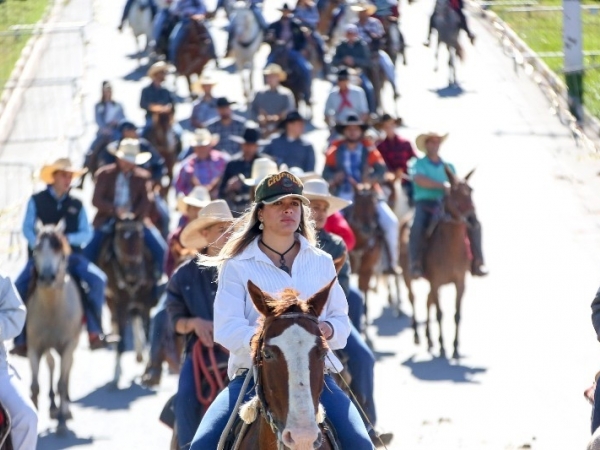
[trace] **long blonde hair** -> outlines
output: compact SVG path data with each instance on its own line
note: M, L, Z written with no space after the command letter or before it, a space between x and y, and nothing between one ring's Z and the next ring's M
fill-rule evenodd
M199 255L199 263L208 266L216 266L220 272L224 263L228 260L242 253L262 232L259 228L258 212L264 207L264 203L253 203L249 209L241 216L233 222L229 229L232 233L229 239L222 248L217 256L211 257L204 255ZM315 223L311 217L311 212L310 208L302 204L302 208L300 224L297 232L305 238L306 238L310 245L316 246L316 236Z

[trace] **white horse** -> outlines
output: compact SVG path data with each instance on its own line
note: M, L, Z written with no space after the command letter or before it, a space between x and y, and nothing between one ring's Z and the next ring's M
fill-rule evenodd
M263 32L254 13L248 7L244 1L239 1L235 3L233 12L231 18L233 31L235 36L232 45L237 70L240 74L242 81L244 94L248 101L251 97L253 90L254 56L258 51L263 41Z
M346 39L346 33L345 29L348 24L357 23L358 19L358 14L352 10L351 6L356 4L359 2L356 0L345 0L345 7L344 11L331 35L330 47L334 48Z
M153 20L152 11L150 7L150 0L135 0L128 14L127 20L136 40L136 44L138 64L140 64L140 62L142 51L139 40L140 36L145 36L145 45L143 49L143 53L147 51L152 38L153 24Z

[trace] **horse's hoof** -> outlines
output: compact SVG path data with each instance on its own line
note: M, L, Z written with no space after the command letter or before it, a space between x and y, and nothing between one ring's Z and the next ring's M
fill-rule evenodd
M415 334L414 339L414 344L416 345L420 345L420 339L417 334L416 336Z
M64 420L72 420L73 418L72 412L71 412L69 408L64 414Z
M63 421L61 421L57 426L56 430L56 434L59 436L63 437L67 435L68 429L66 423Z
M59 415L59 409L56 407L51 407L50 410L50 418L53 419L58 419Z
M452 358L456 360L459 360L460 359L460 355L457 349L455 349L453 353L453 354Z
M447 358L446 353L444 348L441 348L440 353L440 357L441 359L445 359Z

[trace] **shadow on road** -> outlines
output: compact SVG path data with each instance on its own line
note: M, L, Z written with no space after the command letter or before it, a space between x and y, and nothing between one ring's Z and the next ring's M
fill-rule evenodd
M143 66L137 67L131 72L127 74L123 77L124 80L129 81L140 81L144 76L145 78L148 68L148 66L147 66L141 65Z
M487 368L479 368L466 366L459 363L454 363L445 358L436 357L430 360L422 361L415 361L413 355L401 364L411 369L412 375L421 380L426 381L452 381L458 383L479 383L479 381L474 379L476 375L487 372Z
M408 315L403 314L398 317L395 315L393 309L387 306L383 309L381 316L380 316L372 321L373 326L377 327L377 336L395 336L407 328L411 328L411 319Z
M60 450L73 447L93 444L94 440L92 437L85 438L76 436L74 432L70 430L67 430L67 434L63 436L59 436L55 434L55 430L48 429L39 434L37 448L45 450Z
M453 98L458 97L463 95L468 92L464 90L458 85L453 86L449 86L431 91L436 94L441 98Z
M93 391L80 399L73 402L85 407L103 410L110 410L129 409L130 405L137 399L142 397L156 395L154 391L145 388L133 382L128 388L122 389L115 388L113 384L109 382Z

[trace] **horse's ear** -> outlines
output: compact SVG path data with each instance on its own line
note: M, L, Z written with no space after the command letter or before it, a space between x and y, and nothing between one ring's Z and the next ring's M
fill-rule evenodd
M450 183L453 186L457 184L457 179L455 174L450 169L448 165L444 165L444 169Z
M464 178L465 181L469 181L470 178L473 174L475 172L476 168L473 168Z
M267 297L263 291L250 280L248 280L247 287L251 298L256 308L263 316L267 317L272 314L272 309L268 305L267 301Z
M318 318L322 312L327 301L328 300L330 291L333 285L337 279L337 275L325 287L320 290L307 300L307 303L312 311Z
M55 227L55 231L60 234L64 234L64 233L66 229L66 222L64 218L63 218L59 220Z
M347 257L347 252L345 252L342 256L338 258L333 261L336 271L336 273L340 274L339 273L346 261Z

